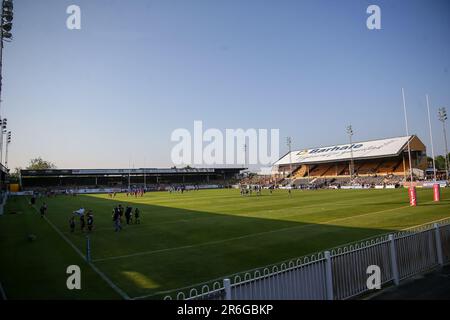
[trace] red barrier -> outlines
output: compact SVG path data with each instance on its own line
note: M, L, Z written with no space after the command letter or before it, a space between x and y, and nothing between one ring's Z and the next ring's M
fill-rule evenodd
M440 185L438 184L434 184L433 187L433 199L435 202L439 202L440 200Z
M410 206L417 206L417 198L416 191L415 187L411 186L408 190L409 196Z

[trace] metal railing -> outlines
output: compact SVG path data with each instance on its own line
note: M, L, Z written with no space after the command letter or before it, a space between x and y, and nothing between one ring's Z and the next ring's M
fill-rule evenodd
M209 300L277 300L285 299L318 300L348 299L369 292L368 281L368 267L377 266L380 271L380 286L390 283L398 285L401 280L450 262L450 219L437 223L429 224L405 231L389 234L352 244L331 249L311 256L307 256L269 267L254 270L227 277L222 281L216 281L211 285L193 286L192 288L167 294L164 299Z

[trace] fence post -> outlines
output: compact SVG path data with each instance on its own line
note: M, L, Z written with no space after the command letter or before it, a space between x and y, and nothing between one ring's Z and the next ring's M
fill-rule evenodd
M225 293L225 300L231 300L231 284L230 279L227 278L223 280L223 282Z
M325 268L326 274L325 280L326 279L327 300L334 300L333 283L332 270L332 266L331 255L329 251L325 251L324 253L326 266L325 264Z
M390 247L391 269L392 271L393 280L395 285L399 285L399 275L398 268L396 251L395 244L395 240L393 235L391 234L389 235Z
M438 223L434 223L436 244L437 257L439 265L442 266L443 266L443 257L442 246L441 242L440 229Z

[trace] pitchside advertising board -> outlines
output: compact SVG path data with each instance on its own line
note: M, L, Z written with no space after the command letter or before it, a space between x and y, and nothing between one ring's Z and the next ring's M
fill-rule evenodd
M351 144L340 145L325 147L302 150L289 153L275 163L275 165L285 165L291 163L313 163L342 160L347 160L351 158L351 153L353 153L353 158L372 158L392 156L398 155L411 137L412 136L406 136L404 137L391 138L364 142L358 142Z
M433 182L423 182L422 187L425 188L433 188L435 184L437 184L442 188L446 187L447 185L447 181L443 180L439 181Z

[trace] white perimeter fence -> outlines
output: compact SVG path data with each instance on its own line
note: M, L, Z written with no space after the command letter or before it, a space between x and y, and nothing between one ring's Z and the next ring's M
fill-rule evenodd
M348 299L371 291L367 285L368 276L367 268L372 265L379 266L381 273L381 286L391 283L398 285L401 280L445 264L450 263L450 219L393 234L384 235L358 243L325 251L270 267L254 270L226 278L208 285L199 285L166 295L164 299L191 300L273 300L282 299L321 300Z

